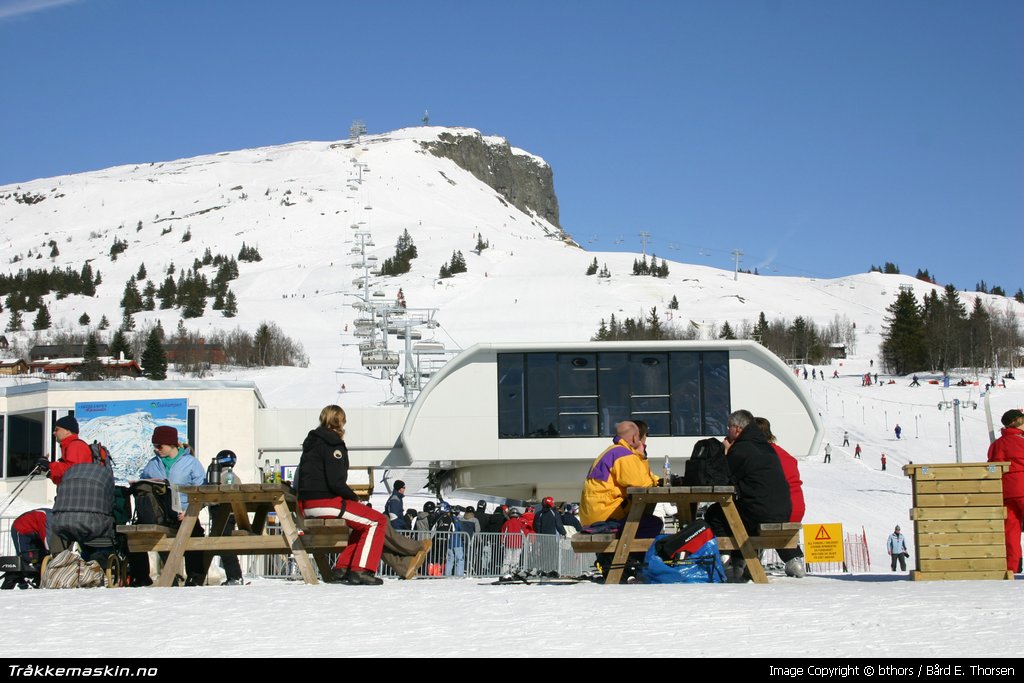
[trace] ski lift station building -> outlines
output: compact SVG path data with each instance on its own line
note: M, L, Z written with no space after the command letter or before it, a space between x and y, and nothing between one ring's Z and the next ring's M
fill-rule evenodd
M539 494L576 501L590 464L609 444L617 423L625 419L643 420L649 424L648 452L654 472L660 472L666 455L678 474L698 439L725 436L728 413L741 407L770 420L781 445L798 457L816 452L822 440L822 423L801 383L776 356L753 341L666 341L658 342L610 342L477 344L451 359L429 381L411 406L344 407L348 416L346 435L352 468L421 468L443 471L447 487L508 498L531 499ZM231 449L239 456L238 472L243 481L255 481L260 463L279 460L284 467L298 464L303 437L316 425L322 404L300 409L268 409L255 383L195 380L177 381L42 382L0 389L0 446L3 458L3 488L10 490L23 480L37 458L60 455L52 434L54 422L83 402L137 402L185 399L188 414L180 428L204 465L221 449ZM53 499L53 485L34 481L22 496L38 505ZM141 454L118 453L122 446L105 441L116 460L152 457L144 442Z

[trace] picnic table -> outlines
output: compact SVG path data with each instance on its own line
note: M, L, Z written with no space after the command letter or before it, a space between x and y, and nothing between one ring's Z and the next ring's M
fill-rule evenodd
M790 548L798 546L800 525L796 523L761 524L758 536L749 536L741 520L735 504L735 489L731 486L701 487L676 486L672 487L633 487L626 489L630 503L630 510L618 539L614 534L575 534L571 543L576 552L614 553L605 584L618 584L630 553L647 551L654 539L639 539L635 537L642 516L651 515L657 502L677 505L677 516L681 524L692 521L691 505L701 503L719 503L730 528L730 536L717 538L720 550L741 553L754 583L768 583L767 578L756 551L763 548Z
M173 568L179 567L186 551L200 551L204 553L204 570L208 569L213 556L223 553L259 555L264 554L291 554L299 571L307 585L319 582L310 557L312 553L321 572L330 572L326 554L339 551L347 545L348 528L342 519L302 520L295 515L296 499L290 487L284 484L223 485L183 486L175 490L188 495L188 506L178 529L155 525L134 525L118 526L117 531L126 535L130 552L168 552L165 568L154 585L165 587L172 585L176 572ZM204 506L218 506L212 521L212 535L205 537L193 537L192 533ZM275 514L280 528L280 534L265 534L269 514ZM229 535L219 535L231 513L235 516L237 529Z

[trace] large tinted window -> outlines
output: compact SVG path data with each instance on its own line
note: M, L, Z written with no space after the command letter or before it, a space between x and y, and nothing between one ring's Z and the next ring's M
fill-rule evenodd
M600 424L600 436L613 436L615 424L625 418L630 412L630 380L629 353L603 353L598 355L599 367L598 371Z
M558 398L559 420L558 432L560 436L596 436L598 432L598 390L596 354L559 354L557 358L558 374Z
M729 361L728 352L702 352L702 365L704 416L704 435L726 434L727 429L728 416L731 411L729 368Z
M683 352L552 353L498 354L498 417L500 438L544 437L610 436L617 422L628 419L644 420L654 436L720 436L724 434L731 403L729 381L728 352Z
M527 354L525 358L526 398L526 435L534 437L558 436L559 419L558 415L557 392L556 353L541 353L539 354Z
M44 435L44 412L28 413L7 416L6 445L6 477L25 476L29 474L38 458L43 457Z
M524 436L525 399L524 394L523 354L500 354L498 358L498 420L500 437L520 437Z

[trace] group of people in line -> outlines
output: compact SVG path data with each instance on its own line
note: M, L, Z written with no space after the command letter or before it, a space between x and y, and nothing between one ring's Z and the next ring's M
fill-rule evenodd
M732 484L736 489L736 507L748 535L758 535L762 523L801 522L805 509L802 484L796 459L777 444L768 419L756 417L746 409L729 414L727 432L723 444ZM604 450L591 465L581 493L580 508L581 521L586 527L604 522L622 525L629 512L630 500L626 492L629 487L651 487L663 483L651 471L646 453L647 427L642 421L631 420L618 423L613 443ZM806 572L800 547L777 549L788 576L803 577ZM731 536L731 531L724 513L717 503L705 509L704 519L716 536ZM739 554L723 555L728 577L732 581L750 580L744 561ZM639 521L637 538L653 538L663 529L663 520L653 515L644 515ZM598 562L605 574L611 558L599 553Z
M552 497L545 497L538 508L529 505L523 509L505 504L497 505L488 513L486 500L479 500L475 507L469 505L462 507L445 502L426 501L421 512L413 508L404 509L405 481L395 480L384 510L389 522L395 529L412 533L415 538L433 538L432 560L436 560L429 570L440 575L464 576L467 572L489 574L498 571L504 576L524 568L522 555L526 537L532 534L555 536L571 536L582 528L575 512L575 504L567 502L557 505Z

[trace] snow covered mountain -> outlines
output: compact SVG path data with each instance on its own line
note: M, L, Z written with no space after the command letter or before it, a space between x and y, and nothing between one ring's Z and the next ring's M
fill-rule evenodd
M54 325L44 333L6 333L23 349L60 331L85 332L106 316L115 328L123 316L120 305L126 282L145 265L146 278L159 287L173 263L176 277L208 253L235 258L244 244L259 251L261 262L239 262L239 278L229 284L238 301L238 316L230 319L208 306L201 317L183 320L179 309L135 313L136 328L159 323L170 333L181 323L201 336L238 327L251 332L263 321L272 321L305 347L309 367L223 371L222 377L257 380L271 406L309 407L337 400L343 384L346 404L369 405L394 397L398 386L362 368L353 334L359 257L355 233L370 232L373 243L365 252L379 263L394 255L396 240L407 230L419 252L406 275L370 278L372 295L392 301L401 289L410 308L438 308L439 329L427 332L450 348L464 348L478 341L589 340L603 318L645 317L656 306L663 324L680 324L709 334L727 321L734 328L764 312L768 318L804 316L824 326L839 316L857 325L856 355L874 359L885 312L901 286L910 286L921 296L934 286L907 276L868 273L830 280L745 274L670 261L668 278L632 276L633 253L585 251L560 229L550 167L538 157L470 129L420 127L340 142L308 142L115 168L0 187L0 272L15 273L20 269L81 268L86 261L103 277L94 297L52 294L44 298ZM437 274L457 251L464 255L468 271L443 280ZM595 258L610 278L584 275ZM1024 308L1003 297L980 295L987 303ZM217 267L205 266L199 272L212 280ZM674 295L681 305L677 312L667 308ZM478 253L474 249L480 239L490 245ZM25 315L25 330L31 329L31 313ZM90 325L78 322L84 312Z

